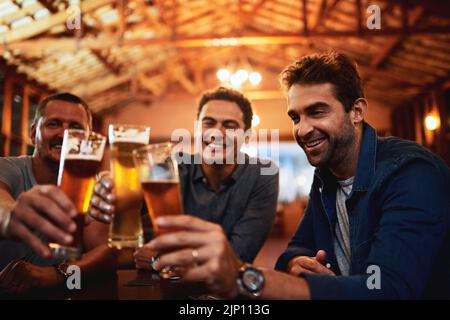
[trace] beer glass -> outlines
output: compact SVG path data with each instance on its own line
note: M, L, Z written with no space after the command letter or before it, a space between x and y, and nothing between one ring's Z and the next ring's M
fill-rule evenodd
M133 160L132 151L137 148L147 145L150 137L150 128L148 127L133 125L109 125L109 139L111 150L111 169L115 186L114 191L116 196L115 213L110 228L108 241L108 245L117 249L128 248L135 248L143 245L143 233L141 217L141 209L143 202L143 195L141 186Z
M144 193L145 202L146 202L155 233L158 235L175 231L167 228L158 227L155 221L157 217L171 215L176 215L183 214L183 208L180 190L178 170L178 166L173 153L173 143L161 143L159 144L153 144L133 151L133 156ZM182 269L174 267L166 267L160 271L161 277L172 279L178 278Z
M55 243L50 243L49 246L54 256L68 260L75 260L81 257L82 251L84 220L88 210L95 182L96 173L99 171L103 155L106 142L106 137L96 133L82 130L70 129L65 131L64 135L61 154L58 178L58 185L73 202L78 213L75 219L77 227L72 244L65 246Z

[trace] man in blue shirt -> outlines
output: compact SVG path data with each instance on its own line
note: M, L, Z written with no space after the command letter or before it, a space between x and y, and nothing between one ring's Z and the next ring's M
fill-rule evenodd
M179 161L180 186L183 202L184 212L221 226L235 252L242 261L250 262L254 260L269 234L275 217L278 192L278 169L272 161L264 162L257 158L251 159L240 151L244 138L239 136L239 132L244 133L250 131L253 113L250 101L241 93L230 88L220 87L203 93L198 104L198 125L202 132L197 138L201 138L202 149L192 154L184 154ZM108 204L106 197L113 185L111 180L106 177L97 185L97 191L91 202ZM151 268L152 255L156 254L145 246L136 250L135 257L137 268ZM109 222L111 218L97 215L93 209L92 216L101 221ZM101 185L108 184L109 189Z
M361 81L354 64L346 55L335 53L305 56L286 68L281 75L288 92L288 115L292 119L294 136L316 170L308 204L303 220L287 249L278 260L275 271L256 267L243 263L237 258L220 230L209 224L190 217L173 217L160 219L157 223L162 226L181 228L183 232L158 237L148 245L151 249L169 253L162 255L156 267L161 268L168 265L191 264L184 280L204 281L211 291L229 297L234 297L239 293L255 298L276 299L397 299L450 298L450 170L438 157L416 143L395 138L378 138L373 128L364 121L368 104L364 97ZM186 248L191 248L192 257L188 260ZM177 248L177 241L183 242L183 250Z

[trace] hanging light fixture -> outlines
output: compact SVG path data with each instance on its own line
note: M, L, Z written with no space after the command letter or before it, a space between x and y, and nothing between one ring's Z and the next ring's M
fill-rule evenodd
M248 59L242 52L242 50L236 50L235 56L237 58L227 64L227 67L223 67L218 70L216 74L217 78L222 84L226 85L230 85L235 88L239 88L244 85L248 83L252 86L257 86L261 83L262 79L262 75L258 72L254 71Z

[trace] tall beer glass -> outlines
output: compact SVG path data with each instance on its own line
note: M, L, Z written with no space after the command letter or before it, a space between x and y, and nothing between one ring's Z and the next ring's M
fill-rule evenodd
M159 228L155 223L156 218L162 216L183 214L183 208L179 183L178 166L175 158L173 154L173 144L169 143L161 143L159 144L153 144L133 151L134 159L138 173L144 192L144 196L155 232L158 235L174 231L166 228ZM169 267L161 270L160 275L164 278L179 278L177 268Z
M88 210L95 182L95 177L100 168L106 142L106 137L96 133L82 130L69 129L65 130L61 154L58 178L58 185L73 202L78 213L75 219L77 227L73 243L67 246L50 242L50 248L54 256L69 260L75 260L81 257L82 251L84 220Z
M143 245L143 232L141 218L141 209L143 202L143 197L142 190L136 169L134 165L132 153L133 150L148 144L150 136L150 127L131 125L109 125L109 139L111 150L111 169L115 185L116 203L116 209L110 228L108 243L109 247L114 247L118 249L127 248L135 248Z

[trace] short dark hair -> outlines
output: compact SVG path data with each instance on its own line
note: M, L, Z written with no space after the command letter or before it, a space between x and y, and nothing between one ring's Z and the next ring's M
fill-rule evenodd
M243 119L245 127L245 130L251 128L253 113L250 101L241 93L239 91L224 87L219 87L213 90L204 92L200 100L198 106L197 118L199 117L202 110L205 104L212 100L223 100L233 102L237 104L241 110L243 114Z
M327 53L308 55L296 61L284 69L280 75L281 83L288 89L295 84L318 84L329 83L333 84L335 97L342 103L346 112L350 111L355 101L360 98L364 98L364 93L361 79L358 73L356 63L343 53L327 52Z
M36 109L32 125L36 125L40 117L44 116L45 108L49 102L55 100L59 100L73 103L82 105L86 112L88 117L88 124L91 129L92 127L92 114L90 109L86 102L79 97L70 93L64 92L66 93L59 93L47 96L46 98L39 103Z

